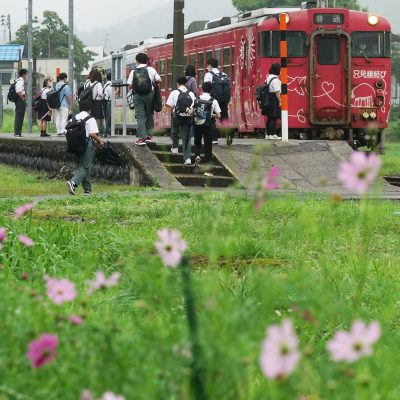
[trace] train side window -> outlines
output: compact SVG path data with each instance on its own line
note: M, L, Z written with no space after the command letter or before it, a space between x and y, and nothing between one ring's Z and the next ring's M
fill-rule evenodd
M244 79L247 79L248 77L249 60L248 55L249 57L249 44L246 42L244 46Z
M391 57L391 32L384 32L385 38L385 52L384 56L387 57Z
M354 32L351 34L352 44L352 57L367 57L375 58L386 57L390 57L390 53L391 52L387 53L387 45L384 40L385 32ZM389 47L390 45L390 38L389 40Z
M231 63L230 58L230 47L227 47L223 49L223 72L227 74L228 75L230 75L230 67Z
M317 44L317 60L318 64L323 65L335 65L339 64L340 58L340 39L337 37L319 37Z
M195 65L196 56L195 52L194 54L190 54L189 63L189 64L194 65Z
M198 62L197 66L198 70L198 82L199 86L201 86L203 82L204 78L204 52L199 52L198 55Z
M219 60L218 61L218 64L221 65L221 49L217 49L216 51L215 49L215 59Z
M235 61L236 63L235 56L235 47L232 46L231 49L231 76L230 78L232 83L234 81L235 77Z
M207 51L206 54L206 62L211 58L213 58L213 54L212 51Z
M160 61L160 76L162 80L162 86L161 88L165 90L166 88L165 70L165 60L163 59L161 60Z
M167 65L168 79L168 89L171 90L172 90L173 85L172 78L172 60L170 57L167 61Z

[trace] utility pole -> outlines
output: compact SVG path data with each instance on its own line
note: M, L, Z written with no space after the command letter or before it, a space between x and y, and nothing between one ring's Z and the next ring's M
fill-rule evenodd
M32 64L33 42L33 38L32 15L32 0L28 0L28 50L27 54L28 62L28 81L26 97L27 101L28 126L28 132L31 133L32 131L32 90L33 68Z
M74 40L73 23L74 7L73 0L69 0L69 25L68 42L69 56L68 79L69 85L72 95L74 92ZM72 102L73 100L73 94L72 96Z
M184 0L174 0L174 9L173 32L173 58L172 62L173 66L173 76L172 89L175 89L176 79L184 74Z

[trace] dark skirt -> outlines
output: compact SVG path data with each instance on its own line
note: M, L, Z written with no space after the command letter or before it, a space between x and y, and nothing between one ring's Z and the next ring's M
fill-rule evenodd
M104 102L101 100L94 100L92 103L92 111L91 115L96 119L103 119L105 118L104 109Z
M47 103L48 102L44 99L41 99L40 106L38 113L38 115L39 119L47 121L51 121L51 116L45 114L47 114L49 110Z

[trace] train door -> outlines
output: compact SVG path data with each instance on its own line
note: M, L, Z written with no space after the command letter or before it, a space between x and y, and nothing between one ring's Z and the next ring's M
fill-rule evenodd
M340 31L316 31L311 35L310 46L310 123L317 125L334 125L349 124L351 116L350 109L350 99L351 83L350 79L351 53L350 37L346 32Z

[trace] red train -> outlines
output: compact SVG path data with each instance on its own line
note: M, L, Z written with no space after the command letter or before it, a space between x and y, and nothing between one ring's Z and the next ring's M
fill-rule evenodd
M201 85L206 69L206 60L211 57L218 58L222 70L232 78L233 94L229 107L230 117L230 126L241 134L247 132L256 132L265 128L265 121L261 114L255 98L255 89L264 82L271 63L280 62L280 50L279 12L286 12L289 17L287 27L288 59L289 138L325 139L343 139L358 145L366 145L373 147L384 142L384 130L388 124L391 93L391 30L389 22L385 18L369 13L341 8L322 7L327 1L319 0L302 3L302 7L281 9L266 8L244 13L235 19L225 18L209 22L201 31L185 34L185 54L187 63L195 64ZM162 78L162 95L165 100L174 85L172 81L172 40L162 40L157 43L144 46L152 64L159 72ZM156 115L156 127L165 128L170 127L170 115L166 110ZM128 51L132 56L143 49L143 47ZM134 66L127 54L127 66Z

